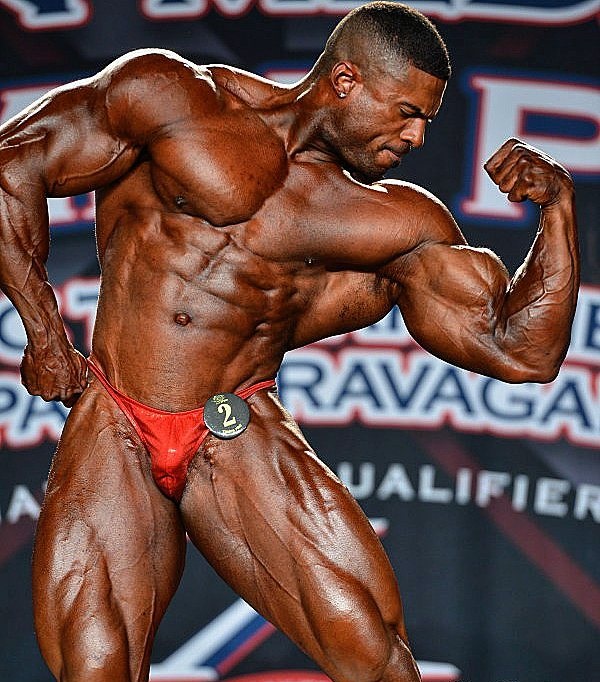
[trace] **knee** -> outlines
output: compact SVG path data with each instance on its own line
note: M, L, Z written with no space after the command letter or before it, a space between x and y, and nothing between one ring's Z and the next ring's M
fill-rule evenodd
M391 633L381 621L375 622L360 617L355 613L338 613L334 621L329 621L326 635L321 634L319 643L328 666L326 671L334 682L379 682L389 664L393 646Z
M415 678L389 675L388 670L402 660L401 653L403 643L400 638L402 615L401 606L386 605L384 613L369 591L356 581L346 580L341 587L339 582L320 580L321 589L315 593L306 593L304 605L316 646L315 659L334 682L405 682L413 682Z
M60 636L60 653L52 660L46 661L59 682L118 682L135 682L148 677L132 674L132 659L136 659L129 650L127 638L122 628L107 628L104 623L100 624L98 619L90 618L86 620L76 619L62 626Z
M126 653L112 650L108 647L104 649L98 642L94 647L78 648L64 653L59 671L55 674L60 682L113 682L117 680L121 682L134 682L128 665ZM134 680L148 679L140 677Z
M414 659L407 644L400 638L395 627L382 623L375 627L365 627L365 624L358 624L353 628L343 628L343 634L327 652L327 658L331 667L329 674L334 682L420 682L420 676Z
M388 652L382 642L368 637L363 637L354 642L353 646L336 651L330 655L329 659L333 667L329 674L334 682L383 682L385 671L388 666L390 657Z

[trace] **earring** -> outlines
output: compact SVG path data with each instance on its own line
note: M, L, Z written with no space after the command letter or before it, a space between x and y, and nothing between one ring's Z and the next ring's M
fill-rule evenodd
M345 98L347 93L343 92L338 92L338 97L341 99Z

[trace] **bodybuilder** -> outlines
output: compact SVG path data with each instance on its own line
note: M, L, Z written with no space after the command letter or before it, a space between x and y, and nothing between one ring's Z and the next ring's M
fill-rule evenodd
M319 461L278 399L272 383L286 350L376 322L397 304L412 335L425 349L456 365L512 382L552 380L565 356L579 284L572 183L566 171L543 153L511 139L486 164L491 178L512 201L531 200L541 207L539 230L525 262L512 279L493 252L468 246L447 209L427 191L405 182L381 180L386 172L423 143L426 125L437 115L450 71L446 48L433 27L421 15L394 3L375 3L350 14L333 33L315 66L304 80L287 88L230 67L199 67L170 52L157 50L129 53L93 77L57 89L6 124L1 131L0 275L2 287L22 317L28 340L22 365L22 380L31 393L73 405L52 468L36 541L33 571L36 627L41 649L52 672L61 682L138 681L147 679L153 635L178 584L183 566L186 533L219 573L242 597L295 641L336 682L414 682L420 679L408 643L397 586L389 563L370 525L343 485ZM102 279L92 353L88 362L69 343L45 269L49 240L46 197L60 197L96 190L98 249ZM204 429L203 408L208 400L225 421L244 421L226 394L242 396L251 413L248 428L233 438L220 438Z

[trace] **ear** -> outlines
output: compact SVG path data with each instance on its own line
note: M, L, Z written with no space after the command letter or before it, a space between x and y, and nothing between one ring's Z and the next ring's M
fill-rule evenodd
M337 63L332 67L330 74L330 81L336 96L342 99L348 95L361 80L360 72L357 66L352 62L345 60Z

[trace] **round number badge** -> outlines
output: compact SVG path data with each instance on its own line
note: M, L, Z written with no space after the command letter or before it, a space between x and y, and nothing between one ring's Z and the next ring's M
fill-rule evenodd
M234 438L243 432L248 426L250 419L250 414L248 406L245 401L235 394L229 393L221 393L213 396L205 403L203 415L204 423L211 433L222 439L230 439Z

